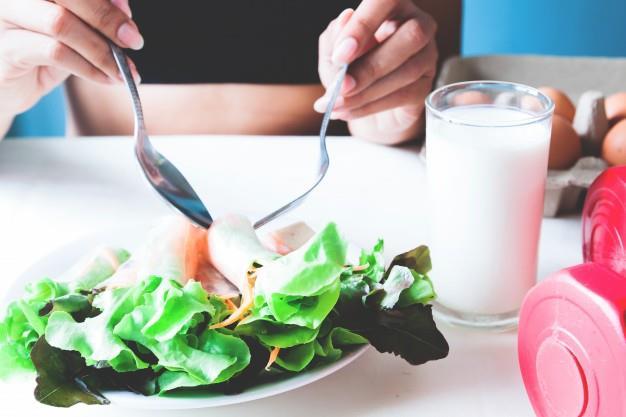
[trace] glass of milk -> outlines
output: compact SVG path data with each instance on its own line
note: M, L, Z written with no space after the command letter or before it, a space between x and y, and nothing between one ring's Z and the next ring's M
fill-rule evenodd
M433 265L432 277L438 296L435 311L440 318L454 324L502 330L516 327L518 310L526 293L536 283L538 246L542 216L552 117L554 105L549 98L534 88L512 83L485 81L478 81L449 85L434 91L426 100L427 116L426 153L430 214L430 243Z

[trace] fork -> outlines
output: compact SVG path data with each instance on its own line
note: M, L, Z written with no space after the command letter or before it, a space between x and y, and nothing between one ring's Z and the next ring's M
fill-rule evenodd
M259 228L287 212L292 210L300 205L321 182L324 178L329 168L329 157L326 144L326 135L332 112L349 66L346 64L340 68L331 91L331 95L325 111L320 130L319 137L319 164L318 175L312 185L302 194L293 200L259 220L254 225L254 229Z
M162 198L197 225L204 228L209 228L213 220L207 209L195 191L180 171L164 156L154 148L148 136L145 124L142 107L137 88L124 53L116 44L110 43L110 47L114 56L115 60L124 80L132 101L135 124L134 134L135 140L135 154L145 176L150 184Z

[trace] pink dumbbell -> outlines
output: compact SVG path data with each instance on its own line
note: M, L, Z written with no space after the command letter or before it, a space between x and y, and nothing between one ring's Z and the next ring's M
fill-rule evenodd
M528 395L537 415L543 417L626 417L626 167L608 169L591 186L583 209L584 264L565 269L547 278L531 290L524 301L520 314L518 349L520 367Z

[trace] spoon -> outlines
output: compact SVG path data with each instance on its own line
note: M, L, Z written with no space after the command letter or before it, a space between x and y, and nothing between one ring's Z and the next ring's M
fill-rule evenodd
M208 229L213 220L207 209L182 173L164 156L154 148L148 136L143 115L142 107L137 88L135 83L124 52L115 44L109 43L116 62L124 80L132 101L135 123L134 135L135 139L135 154L143 172L149 183L163 199L198 226Z

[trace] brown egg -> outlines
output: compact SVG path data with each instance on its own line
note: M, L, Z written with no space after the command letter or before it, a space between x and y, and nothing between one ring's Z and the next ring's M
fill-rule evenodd
M602 157L611 165L626 165L626 120L622 120L609 130L609 131L605 137L602 148Z
M580 138L568 120L558 115L554 115L552 125L552 130L549 154L549 160L548 165L550 169L562 170L569 169L582 156L582 146Z
M605 108L607 117L610 123L616 123L620 120L626 118L626 92L619 92L621 93L616 93L607 97L605 101Z
M540 87L539 90L545 94L553 100L555 107L554 114L561 116L568 120L568 121L573 122L576 110L574 105L570 99L563 91L550 87Z
M452 99L452 104L456 106L464 106L486 104L491 104L493 101L491 97L487 94L480 91L471 90L469 91L465 91L454 95Z

